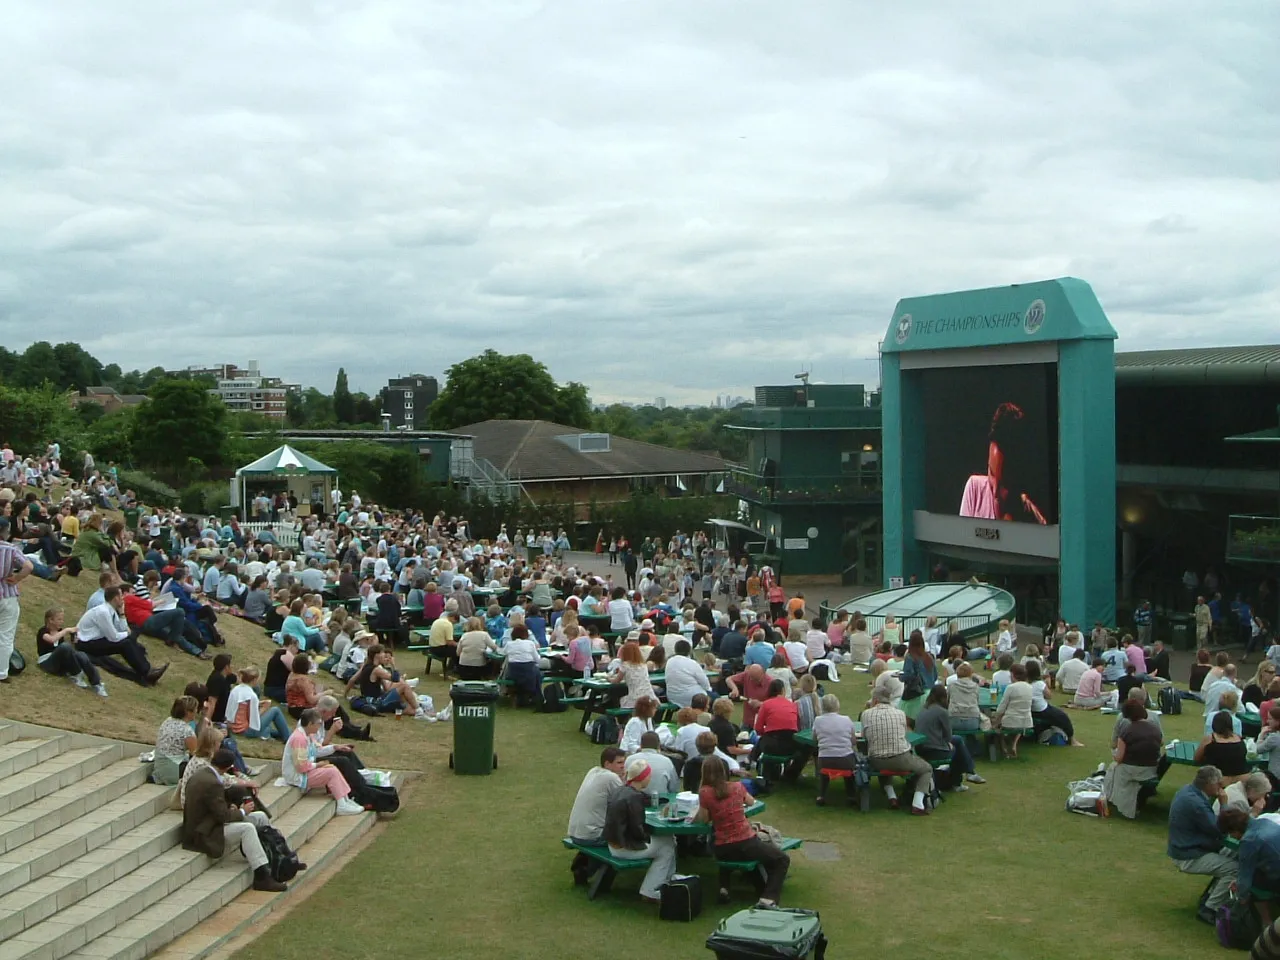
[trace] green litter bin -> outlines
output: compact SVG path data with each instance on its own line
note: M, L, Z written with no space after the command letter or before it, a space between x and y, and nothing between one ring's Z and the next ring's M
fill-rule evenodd
M755 960L759 958L810 958L823 960L827 944L817 912L812 910L774 907L742 910L724 919L706 941L706 947L715 953L717 960Z
M123 510L124 521L128 529L135 532L138 530L140 516L141 512L139 508L133 507L128 507Z
M487 775L498 766L494 748L496 704L500 696L499 685L489 681L459 681L450 687L454 742L454 748L449 757L449 765L457 774L472 775Z

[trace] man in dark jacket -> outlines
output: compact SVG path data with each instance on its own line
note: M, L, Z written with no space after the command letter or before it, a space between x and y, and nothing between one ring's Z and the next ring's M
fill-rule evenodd
M217 860L225 854L227 841L238 845L254 872L253 888L260 891L281 892L288 888L270 875L268 860L257 834L257 827L269 824L266 814L254 809L252 799L239 806L229 804L217 771L226 771L234 767L234 758L228 751L220 750L213 756L213 767L206 767L196 772L187 782L183 811L182 844L184 849L203 853Z
M640 888L641 897L653 901L660 901L660 888L674 875L676 868L676 846L672 835L650 836L645 820L647 801L645 790L651 778L651 768L641 753L631 757L625 767L622 786L616 788L610 793L606 810L603 836L613 856L623 859L650 859L651 863Z

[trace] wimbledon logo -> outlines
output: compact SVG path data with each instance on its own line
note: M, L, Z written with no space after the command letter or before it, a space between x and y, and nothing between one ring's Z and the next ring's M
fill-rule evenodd
M912 316L909 314L904 314L897 320L895 339L897 344L901 345L907 340L911 332L912 322Z
M1042 326L1044 321L1046 308L1043 300L1037 299L1030 304L1024 316L1024 332L1028 335L1035 335Z

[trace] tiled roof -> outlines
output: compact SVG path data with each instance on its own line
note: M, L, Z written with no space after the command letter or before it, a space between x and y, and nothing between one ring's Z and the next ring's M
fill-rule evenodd
M474 437L474 457L487 459L512 480L526 481L666 475L695 475L724 472L728 467L721 458L710 454L674 449L611 435L609 452L582 453L557 438L587 432L578 429L541 420L489 420L457 427L456 432Z
M1118 369L1133 367L1207 365L1231 365L1280 363L1280 345L1245 346L1169 349L1115 353L1115 364Z

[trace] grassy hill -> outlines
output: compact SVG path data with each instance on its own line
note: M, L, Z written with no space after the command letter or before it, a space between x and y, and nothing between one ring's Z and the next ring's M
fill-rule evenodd
M888 812L880 796L867 816L837 804L816 808L812 777L774 792L761 819L788 834L831 845L832 860L795 855L782 902L820 909L835 957L894 952L986 960L1077 957L1083 948L1101 955L1157 960L1218 949L1211 930L1192 917L1204 881L1180 875L1164 854L1167 806L1174 790L1190 779L1190 767L1175 767L1139 821L1099 820L1064 813L1065 785L1104 760L1113 717L1074 715L1085 749L1025 747L1021 761L979 765L991 782L950 798L927 820ZM681 857L680 868L704 877L704 913L691 924L664 923L636 897L637 876L620 877L612 894L592 904L571 883L568 854L559 844L577 785L600 751L577 732L578 714L544 715L503 707L497 718L500 768L490 777L457 777L446 768L453 726L387 718L373 721L377 743L355 745L369 765L424 770L396 821L335 877L239 954L249 960L349 960L356 937L371 955L387 958L519 957L593 960L608 951L678 958L708 956L702 942L720 917L750 904L747 888L727 908L715 904L715 868L710 861ZM19 645L32 663L26 673L0 691L0 714L80 731L150 742L171 701L188 681L206 678L210 665L179 653L158 688L147 689L107 676L111 698L104 701L34 667L34 635L46 605L61 604L73 623L96 584L87 572L77 580L24 582ZM235 665L263 665L275 647L259 628L229 616L219 620ZM1189 714L1165 719L1166 736L1196 738L1203 721L1193 705ZM865 680L851 674L833 689L851 713L866 696ZM437 671L419 687L442 705L448 695ZM247 756L279 757L280 745L241 742ZM398 658L401 668L421 676L423 658L411 653ZM154 662L164 661L162 643L146 641Z

